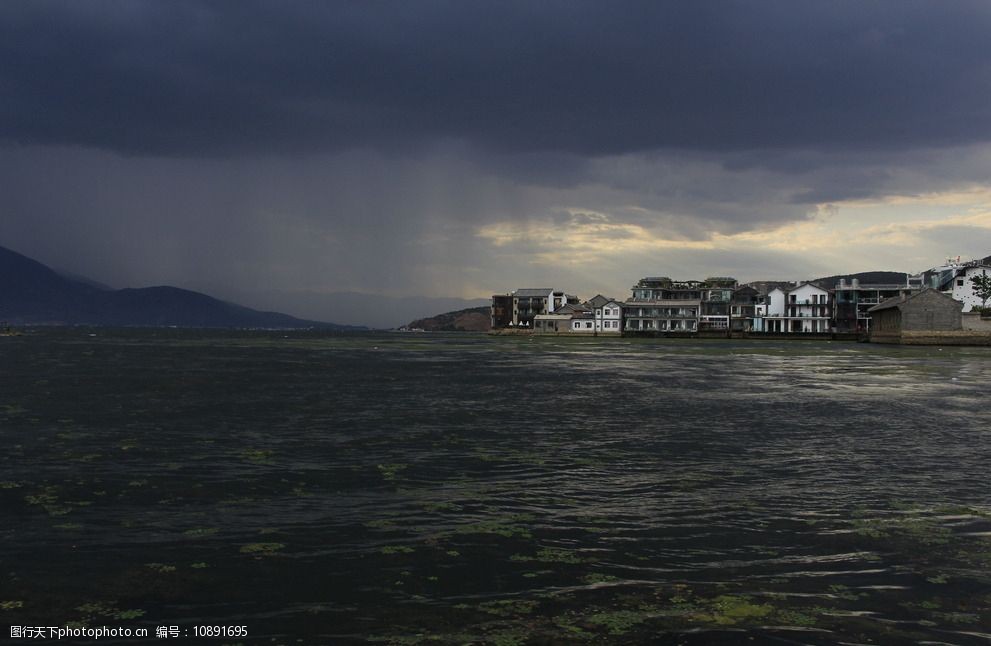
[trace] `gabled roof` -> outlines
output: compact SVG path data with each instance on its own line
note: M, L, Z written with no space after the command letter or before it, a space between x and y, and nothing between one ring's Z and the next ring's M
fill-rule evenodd
M899 308L913 300L925 294L935 295L960 309L963 307L963 303L952 298L952 297L937 290L929 288L925 289L904 297L899 296L888 299L877 305L869 309L868 312L872 312L895 308Z
M576 313L589 312L590 310L583 305L578 304L568 303L559 308L554 311L555 314L572 314Z
M589 299L588 303L591 307L596 308L601 307L612 300L598 293L597 295L590 299Z
M828 293L829 289L825 289L810 281L805 281L798 284L794 287L786 291L790 293L806 286L810 286L820 291Z
M514 291L512 295L519 297L543 297L549 295L553 290L553 288L521 288Z

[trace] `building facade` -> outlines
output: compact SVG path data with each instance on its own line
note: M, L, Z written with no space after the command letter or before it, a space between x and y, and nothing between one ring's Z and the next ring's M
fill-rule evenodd
M949 332L962 330L961 303L950 296L935 289L928 288L919 292L890 299L870 309L873 322L870 337L872 341L886 341L899 339L904 332Z
M532 328L536 316L543 314L552 314L565 305L578 303L578 297L550 288L520 288L508 294L493 295L490 310L490 320L492 329L511 328Z
M856 278L849 280L841 279L835 285L833 292L832 325L836 332L846 333L853 332L869 332L871 317L868 310L888 299L910 294L920 290L918 283L914 287L910 285L910 277L906 274L906 282L899 284L890 284L862 283Z
M632 297L623 303L624 320L624 330L632 332L693 332L697 330L704 286L701 281L674 281L666 277L647 277L640 280L632 289Z
M768 293L765 306L761 311L762 316L755 319L754 329L759 332L797 334L805 333L820 334L831 332L831 301L829 292L811 283L804 283L790 289L774 288Z

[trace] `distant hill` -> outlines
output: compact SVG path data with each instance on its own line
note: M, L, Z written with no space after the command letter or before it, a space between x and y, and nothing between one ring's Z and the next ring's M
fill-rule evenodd
M409 328L418 328L427 331L459 331L482 332L490 330L490 308L486 306L464 309L437 315L433 317L420 319L413 321L406 326Z
M853 279L857 279L864 284L906 284L906 272L878 271L870 271L851 274L837 275L816 279L811 282L825 289L833 289L840 279L844 279L849 282Z
M0 319L16 325L173 326L183 327L294 328L356 329L334 324L300 319L280 313L260 311L222 301L201 293L167 286L114 290L88 279L60 274L43 264L0 246Z

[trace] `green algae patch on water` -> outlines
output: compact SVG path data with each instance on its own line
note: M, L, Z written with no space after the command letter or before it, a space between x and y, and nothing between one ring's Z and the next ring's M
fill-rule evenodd
M407 469L408 465L400 463L391 463L387 464L378 464L377 468L383 479L390 482L394 482L399 478L399 474L406 469Z
M532 536L530 530L525 527L496 520L482 521L468 525L464 525L459 527L454 531L458 534L492 534L508 538L517 537L530 539Z
M774 608L769 604L762 604L754 603L751 597L744 595L721 595L708 602L704 610L690 616L694 620L703 623L724 626L743 624L754 624L774 613Z
M480 611L500 617L516 617L531 614L539 605L539 601L527 600L516 600L508 599L480 603L477 607Z
M617 610L600 612L587 617L586 621L590 623L601 627L605 629L612 635L622 635L626 634L636 626L646 621L646 618L643 613L629 610Z
M521 562L543 562L569 564L579 564L591 562L590 560L579 556L575 551L559 548L548 547L540 549L534 556L515 554L510 557L510 561Z
M242 459L255 463L267 463L271 461L274 454L273 451L265 449L244 449L239 454Z
M241 546L239 553L258 556L265 556L274 555L278 553L286 547L284 543L270 542L261 542L257 543L252 543Z

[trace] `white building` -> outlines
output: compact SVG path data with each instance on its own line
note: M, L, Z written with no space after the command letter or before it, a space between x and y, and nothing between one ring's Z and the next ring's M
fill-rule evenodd
M755 319L755 331L779 333L830 333L831 304L829 292L810 283L805 283L788 290L776 288L768 293L766 305L758 307Z
M982 300L975 292L972 278L978 276L991 276L991 266L981 264L961 267L957 270L951 282L944 291L954 299L963 303L963 312L970 312L973 308L982 306Z
M596 333L611 334L621 334L623 327L623 314L622 303L604 296L600 294L589 300L587 304L592 311L594 323L594 329Z

